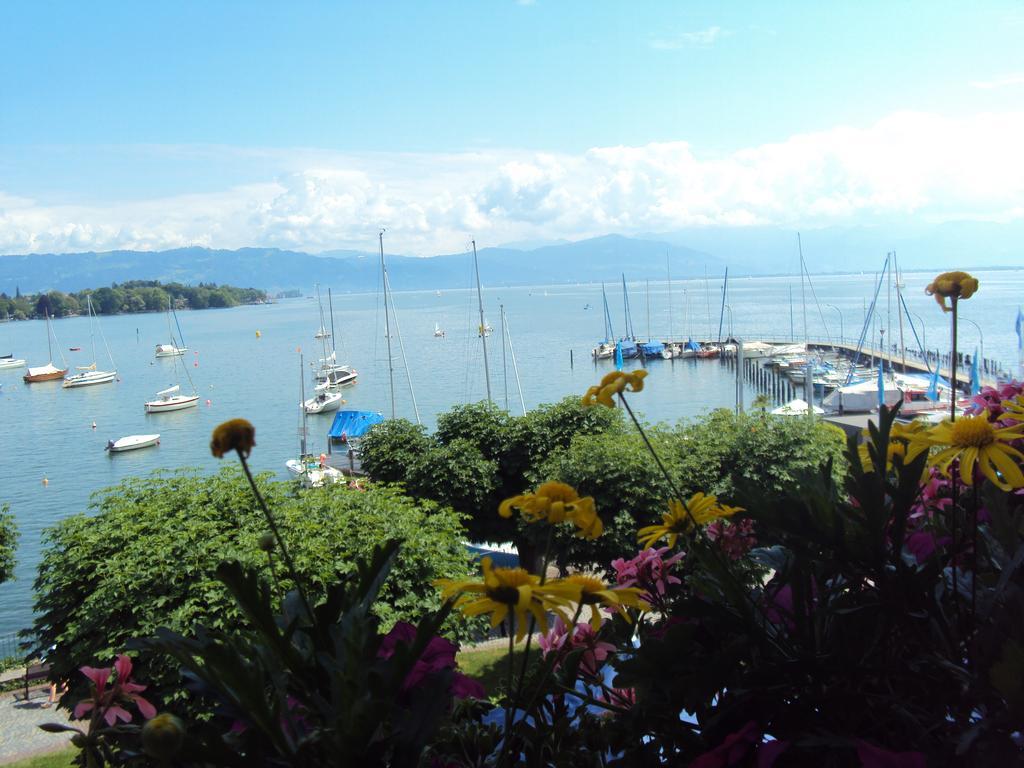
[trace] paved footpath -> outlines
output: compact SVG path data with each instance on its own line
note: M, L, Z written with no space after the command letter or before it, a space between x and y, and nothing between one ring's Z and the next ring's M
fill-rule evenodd
M41 707L48 699L48 688L33 691L28 701L15 701L13 692L0 692L0 764L15 762L30 757L64 748L69 744L70 733L47 733L38 727L41 723L54 722L68 724L68 711Z

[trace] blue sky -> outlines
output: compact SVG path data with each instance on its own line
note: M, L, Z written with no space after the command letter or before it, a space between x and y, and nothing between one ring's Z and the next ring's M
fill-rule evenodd
M6 3L0 11L0 251L87 247L160 247L188 242L303 246L313 250L351 246L380 222L394 224L399 245L418 253L442 248L470 230L492 241L717 224L819 225L868 223L879 215L1012 219L1024 205L1020 185L1005 184L968 199L964 189L990 187L975 167L1008 172L995 158L1014 149L1007 139L1019 130L1024 100L1024 8L1019 3L623 2L509 2L409 3ZM920 146L894 186L907 185L900 198L883 169L862 175L865 156L900 158L917 133L933 155L964 154L965 175L945 190ZM718 196L713 206L694 205L697 198ZM763 182L772 200L753 189Z

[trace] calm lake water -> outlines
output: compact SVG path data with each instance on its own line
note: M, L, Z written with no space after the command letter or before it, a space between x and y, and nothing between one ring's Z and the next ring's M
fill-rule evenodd
M0 587L0 637L31 622L31 589L44 529L67 515L89 510L90 495L127 477L162 468L192 467L214 473L220 464L207 451L211 429L226 418L246 417L256 425L258 445L251 458L255 468L284 475L284 462L298 451L300 346L305 356L307 393L309 385L308 361L322 354L313 336L320 322L315 300L295 299L270 305L178 313L188 352L182 360L202 397L200 408L155 416L144 414L143 402L176 381L174 362L153 357L155 344L170 342L167 318L160 314L109 317L99 320L121 379L117 383L64 391L58 381L28 386L20 381L25 369L0 372L0 503L9 503L22 532L15 580ZM515 413L522 412L510 358L503 368L499 304L504 304L527 409L584 390L611 366L591 362L590 349L603 335L601 287L587 285L489 289L484 290L485 315L495 330L489 341L492 398ZM475 292L466 290L396 292L394 298L411 381L423 423L432 428L438 412L486 397ZM334 286L334 308L339 358L357 367L360 381L346 391L347 407L390 412L383 306L379 294L342 294L343 286ZM671 295L665 282L642 285L629 286L633 324L637 337L718 338L722 279L709 281L673 281ZM713 361L656 361L649 364L648 388L634 401L651 421L674 421L734 403L734 379L728 369ZM804 338L804 318L799 277L731 279L722 331L750 340ZM1017 354L1014 321L1024 288L1024 271L980 272L981 292L963 305L963 316L980 325L986 356L1014 366ZM806 325L811 338L839 337L856 340L874 289L874 275L814 277L814 294L806 288ZM919 316L929 348L948 350L948 319L922 290L933 274L907 273L905 295L911 312ZM35 366L46 362L46 329L42 321L0 324L0 353L12 352ZM87 318L56 320L53 329L69 365L86 365L92 360ZM140 433L161 433L160 446L113 457L103 450L108 439ZM406 371L395 337L396 414L415 418ZM309 417L311 450L324 450L332 414ZM614 330L623 334L622 286L607 286ZM961 326L961 349L972 354L982 339L967 321ZM884 289L877 305L878 321L884 326L889 313ZM893 296L891 338L898 338L898 317ZM97 336L99 368L110 365ZM436 322L447 332L443 339L432 336Z

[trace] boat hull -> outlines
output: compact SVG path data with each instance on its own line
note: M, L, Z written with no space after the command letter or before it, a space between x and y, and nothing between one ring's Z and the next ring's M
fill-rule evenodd
M24 366L27 362L23 359L16 359L7 358L3 359L0 359L0 370L20 368Z
M28 373L23 376L24 383L35 383L63 379L69 369L63 369L47 370L43 372L33 373L31 367Z
M311 398L302 404L308 414L327 413L338 410L345 401L338 395L327 394Z
M164 400L146 402L144 406L146 413L161 413L192 408L198 406L199 396L184 396L168 398Z
M116 441L110 441L107 446L106 450L111 454L136 450L159 445L160 434L154 434L152 435L135 435L122 438Z
M116 372L89 372L87 373L74 375L65 379L62 386L65 388L77 388L102 384L113 382L116 377Z

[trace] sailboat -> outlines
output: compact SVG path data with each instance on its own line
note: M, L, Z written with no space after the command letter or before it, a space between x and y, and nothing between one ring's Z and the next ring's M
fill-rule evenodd
M182 394L180 383L180 375L177 376L177 382L171 386L156 393L156 399L144 403L145 412L154 414L191 408L198 406L199 397L186 365L182 364L182 369L191 389L191 394ZM171 358L176 375L178 362L176 357ZM168 316L168 325L170 328L170 310Z
M12 353L0 355L0 370L19 368L25 365L25 359L15 359ZM10 317L8 312L5 322L10 323Z
M483 337L488 337L493 333L493 328L489 322L485 318L478 327L478 336Z
M160 344L156 345L155 358L170 358L182 356L188 349L184 344L180 326L177 321L176 312L174 316L175 323L178 327L178 334L181 339L181 346L178 346L179 340L175 339L173 331L170 326L170 321L173 310L170 296L168 299L168 307L167 316L169 333L171 340L171 344Z
M29 367L26 374L22 377L25 383L34 383L59 379L63 378L67 374L68 368L61 352L63 368L58 368L53 364L52 351L52 345L51 341L56 341L48 312L44 312L46 321L47 331L48 354L50 359L46 365L37 367Z
M623 359L631 359L639 356L640 352L637 346L636 339L633 329L626 283L623 273L622 280L624 305L625 327L625 331L626 335L619 341L617 345Z
M318 360L317 367L314 373L315 385L313 389L317 392L323 392L330 389L355 384L359 373L351 366L338 364L336 348L332 342L331 352L327 354L327 338L336 338L334 331L333 303L330 288L328 288L331 331L324 336L320 336L321 343L324 356ZM320 296L319 288L317 285L317 298L320 305L321 329L324 327L322 302Z
M435 322L435 326L433 334L435 338L444 338L445 334L444 330L440 327L439 323Z
M87 310L90 321L90 335L93 353L93 361L89 366L77 366L80 373L67 377L61 385L65 388L73 388L113 382L118 372L97 370L95 343L93 324L98 322L93 311L91 303L91 296L87 293ZM113 368L113 361L107 346L107 353ZM104 346L106 342L104 337Z
M613 357L615 353L614 331L613 331L607 298L604 284L602 282L602 292L604 316L604 340L597 345L592 351L592 357L595 359L609 359Z
M300 353L300 413L301 425L299 430L300 438L300 454L298 458L287 460L285 464L287 470L294 475L307 487L318 487L343 481L344 477L341 471L328 465L307 452L306 438L308 431L306 420L306 416L309 411L305 406L304 371L303 361Z

